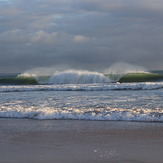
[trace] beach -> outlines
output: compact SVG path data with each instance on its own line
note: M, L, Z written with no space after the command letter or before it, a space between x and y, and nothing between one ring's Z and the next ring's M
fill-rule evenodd
M132 122L112 121L93 121L71 120L43 120L21 119L16 119L0 118L0 163L74 163L120 163L163 163L163 157L162 153L163 149L163 123Z

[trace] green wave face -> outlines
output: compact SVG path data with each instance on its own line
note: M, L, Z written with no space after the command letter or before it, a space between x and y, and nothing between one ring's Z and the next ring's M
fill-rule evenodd
M123 76L119 79L119 82L156 82L163 81L163 75L158 74L146 73L131 73L127 74Z
M38 84L38 83L35 78L31 77L27 77L19 76L17 77L6 77L0 78L0 84L3 85L33 85Z

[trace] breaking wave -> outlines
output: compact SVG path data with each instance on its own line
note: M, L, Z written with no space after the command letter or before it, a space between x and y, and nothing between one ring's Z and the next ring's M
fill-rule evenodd
M95 72L83 70L70 69L64 70L60 68L60 70L58 70L54 68L39 68L33 69L26 71L18 76L0 77L0 85L30 85L49 84L47 85L56 84L85 84L92 83L90 84L97 83L104 83L119 82L124 83L129 82L162 82L163 80L163 74L159 73L151 73L149 72L144 68L140 66L133 65L126 63L115 63L107 69L102 72Z
M113 78L116 78L116 74L114 77L112 74L105 74L96 72L80 71L76 71L68 70L66 71L60 72L53 74L55 75L47 76L25 76L23 75L15 77L6 77L0 78L0 85L26 85L51 85L70 84L92 84L92 86L96 83L106 84L117 83L115 82L120 82L122 87L123 87L122 83L144 82L144 83L148 82L152 82L155 83L156 86L160 85L159 83L163 81L163 75L158 74L146 73L134 73L126 74L119 79L120 80L114 80L113 82ZM128 84L130 88L131 85L132 84ZM136 85L140 85L142 84L138 84Z
M113 90L111 91L118 90L150 90L163 89L163 82L145 82L143 83L109 83L103 84L105 83L79 84L67 84L49 85L20 85L0 86L0 92L16 92L35 91L104 91Z

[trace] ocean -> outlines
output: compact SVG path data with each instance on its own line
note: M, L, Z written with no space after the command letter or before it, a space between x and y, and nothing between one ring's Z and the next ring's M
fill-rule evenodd
M154 122L163 122L163 71L151 72L139 72L124 74L106 74L98 72L94 72L73 70L66 70L68 71L58 72L52 75L48 74L44 75L28 74L27 73L21 74L1 74L0 81L0 118L15 118L20 119L24 118L28 119L43 120L47 119L54 120L78 120L111 121L121 121Z

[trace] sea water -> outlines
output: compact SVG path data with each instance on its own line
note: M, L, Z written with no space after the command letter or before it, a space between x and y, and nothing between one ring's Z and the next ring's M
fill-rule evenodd
M158 83L110 83L104 84L100 83L84 84L72 84L50 85L25 85L10 86L12 85L4 86L0 86L0 118L18 118L41 119L64 119L87 120L99 120L132 121L159 122L163 122L163 82Z
M56 72L53 74L45 74L41 71L42 74L32 71L32 73L26 72L16 77L4 78L0 78L1 83L0 88L0 118L16 118L41 119L52 119L91 120L110 121L108 120L121 121L133 121L156 122L163 122L163 79L161 74L158 76L154 74L145 75L141 74L136 77L142 77L144 82L126 82L122 83L114 81L114 83L108 74L106 77L105 73L74 70L67 70L60 72ZM125 72L133 73L149 73L136 67L136 69L130 66L130 70L129 72L125 65ZM115 77L118 75L123 76L122 70L120 69L116 71ZM149 78L150 75L150 79L160 79L156 82L154 81L150 82L144 81ZM33 78L38 84L34 83L30 86L28 82L33 82ZM111 67L111 77L113 77L113 67ZM23 85L20 85L23 80ZM11 84L12 81L15 84Z

